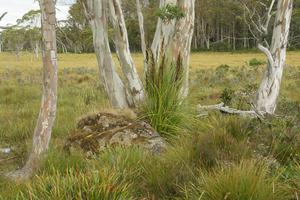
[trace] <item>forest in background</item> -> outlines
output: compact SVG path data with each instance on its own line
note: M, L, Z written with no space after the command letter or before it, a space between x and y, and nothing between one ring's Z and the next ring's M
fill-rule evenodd
M247 10L244 5L245 3L250 8L257 8L257 13L264 12L263 6L257 0L197 0L195 3L195 27L193 36L192 47L192 51L222 51L251 50L257 48L257 42L250 30ZM58 51L62 53L89 53L94 52L92 32L84 15L82 6L78 0L70 8L67 20L57 21L57 39ZM39 53L41 36L39 28L40 12L32 10L25 14L21 19L17 20L16 25L7 28L0 34L0 51L7 51L14 52L17 56L23 50ZM139 26L138 24L135 0L123 0L122 6L126 23L131 51L136 52L141 51ZM159 5L157 1L151 0L147 7L143 7L143 11L145 24L145 35L147 44L151 43L156 28L157 10ZM288 47L291 50L300 49L300 0L295 0ZM114 52L113 36L114 35L110 34L110 39L111 48ZM110 25L109 31L112 32L112 25Z

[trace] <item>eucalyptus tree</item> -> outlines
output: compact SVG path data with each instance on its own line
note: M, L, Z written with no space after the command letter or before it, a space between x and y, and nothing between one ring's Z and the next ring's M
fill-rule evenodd
M161 57L166 57L170 63L176 63L179 59L182 60L182 66L185 74L181 91L182 96L185 97L188 95L189 85L189 63L191 46L192 38L194 30L195 10L195 0L160 0L160 10L159 15L160 17L158 21L155 34L151 48L155 61L158 63Z
M6 49L12 52L16 55L17 59L19 59L21 55L21 53L24 48L25 42L26 44L25 32L26 32L25 28L16 26L12 26L7 28L2 32L2 34L4 46Z
M222 103L217 105L203 106L199 105L199 111L216 109L226 113L235 114L248 117L260 118L267 114L272 116L275 112L280 91L281 82L286 60L286 53L292 17L293 5L293 0L277 0L277 7L276 4L276 0L266 1L267 2L262 1L256 2L257 4L253 9L249 9L246 3L244 6L248 13L247 21L250 31L257 41L259 50L264 53L267 59L267 67L261 83L257 92L257 96L252 110L248 111L243 111L229 108ZM270 26L271 21L273 29L271 40L270 46L268 40ZM275 20L271 19L275 13Z
M25 13L22 17L22 18L17 20L17 24L25 29L25 33L26 41L28 41L30 47L34 53L36 59L38 59L40 46L41 37L40 28L40 24L41 14L40 10L30 10L29 12Z
M126 26L122 9L120 0L110 0L109 3L110 16L113 26L114 34L115 36L114 41L116 48L116 52L118 57L126 80L126 84L129 92L133 99L135 105L139 104L144 98L144 90L142 82L137 72L137 70L130 51L129 44L128 35Z
M87 18L90 24L93 34L94 47L98 61L98 65L100 70L100 76L111 103L115 107L122 108L130 106L135 106L144 99L144 89L131 56L129 45L128 35L120 0L81 0ZM186 0L174 1L174 5L168 5L173 2L161 0L161 9L165 7L167 13L169 8L175 10L181 16L175 16L176 19L161 19L169 14L163 12L159 19L152 46L152 51L155 59L158 63L160 58L170 54L170 62L177 62L179 58L183 60L183 65L186 72L184 84L182 91L183 96L187 96L188 86L188 66L194 23L194 7L195 1ZM115 69L115 64L112 58L109 42L108 33L108 19L110 18L113 26L114 40L117 55L124 73L125 81L125 85ZM142 39L143 47L145 51L145 40ZM141 28L142 24L141 17L139 17ZM138 7L139 16L142 14ZM160 49L165 49L166 51L161 52ZM146 54L144 51L145 58Z
M0 31L0 54L2 51L3 41L2 37L2 33ZM7 13L6 11L5 13L1 14L0 17L0 21L4 18ZM1 27L0 26L0 28L1 28Z
M287 48L293 9L293 0L278 0L277 3L275 18L273 24L273 30L272 34L271 45L266 39L269 33L269 28L270 24L273 14L273 9L276 3L276 0L272 0L269 6L267 6L261 2L260 2L266 9L266 14L262 16L256 13L256 11L250 11L248 8L249 14L249 18L251 22L249 25L255 38L257 39L258 45L258 49L264 53L268 61L267 68L257 93L257 96L255 104L255 108L259 113L264 114L274 114L277 106L277 102L279 95L283 72L285 66L286 58L286 52Z
M93 40L95 53L97 58L100 75L100 79L106 92L113 107L120 108L125 108L133 105L133 99L117 72L115 66L112 55L109 43L108 32L108 4L108 0L81 0L83 6L85 11L85 14L88 20L92 30L93 34Z
M56 32L55 27L56 27L55 4L54 0L40 0L39 3L41 10L42 31L43 61L43 89L42 100L39 114L33 137L32 149L28 159L24 167L14 172L7 174L8 177L14 180L21 181L25 180L30 178L39 166L40 163L49 148L49 144L54 123L56 114L57 98L57 57L56 36Z

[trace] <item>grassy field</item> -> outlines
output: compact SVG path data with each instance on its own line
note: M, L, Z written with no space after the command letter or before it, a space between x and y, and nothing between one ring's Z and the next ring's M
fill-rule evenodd
M70 156L62 152L62 147L66 138L75 127L78 119L87 113L99 111L111 108L99 83L96 60L94 54L73 54L59 55L59 86L58 109L49 155L38 174L32 181L21 185L7 182L4 178L0 177L0 199L100 199L171 199L205 199L212 200L229 199L233 200L250 199L282 199L296 199L296 195L300 195L300 127L300 52L289 52L277 113L284 118L268 119L263 123L256 120L249 120L214 113L207 118L194 118L195 114L179 128L184 131L171 140L168 152L160 158L153 156L134 148L126 150L121 148L110 150L94 160L86 159L83 155ZM30 147L33 132L39 109L41 93L41 59L36 61L31 54L24 54L18 61L14 55L7 53L0 53L0 147L13 147L13 160L0 154L0 173L13 170L23 165ZM224 101L230 106L242 109L249 109L265 67L263 55L258 53L193 53L191 57L191 92L185 104L188 116L195 113L197 103L208 104ZM134 59L141 74L143 61L141 54L134 54Z
M215 68L222 64L226 64L230 66L243 66L252 59L256 58L260 60L265 60L264 54L259 53L233 53L211 52L205 53L193 53L191 56L191 69L194 70ZM17 61L15 54L5 53L0 53L0 70L7 68L18 68L23 71L32 70L32 68L36 69L41 67L41 58L37 61L35 60L33 55L26 53ZM59 57L59 68L61 69L65 68L88 67L94 68L97 67L97 63L96 58L94 54L60 54ZM287 66L300 66L300 52L289 52L287 58ZM133 54L133 58L139 70L142 71L143 59L141 54ZM114 57L117 65L118 63L116 57Z

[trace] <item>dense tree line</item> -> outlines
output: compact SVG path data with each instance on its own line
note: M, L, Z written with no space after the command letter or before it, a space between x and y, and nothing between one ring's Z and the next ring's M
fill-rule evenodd
M257 42L249 30L249 25L247 18L248 13L244 5L251 7L257 7L261 6L258 1L252 0L197 0L195 10L195 27L192 45L192 49L196 51L204 50L221 51L230 51L248 49L253 49L257 47ZM68 52L79 53L94 52L92 32L86 19L84 13L82 6L78 0L71 7L69 11L69 16L67 20L57 22L57 40L59 52ZM2 32L0 40L1 46L0 50L15 52L17 56L21 50L29 50L38 53L39 41L41 37L38 34L38 25L32 22L37 19L39 13L36 11L30 11L24 15L22 19L18 20L17 25L11 27ZM141 51L139 26L136 8L136 0L123 0L122 6L126 23L131 51ZM142 11L144 16L146 44L149 46L155 33L157 16L158 1L150 0L148 6L143 6ZM300 49L300 0L295 0L294 7L289 44L289 49ZM109 37L112 50L116 50L113 44L113 36ZM109 23L109 31L112 32L112 25ZM264 12L258 9L257 12Z

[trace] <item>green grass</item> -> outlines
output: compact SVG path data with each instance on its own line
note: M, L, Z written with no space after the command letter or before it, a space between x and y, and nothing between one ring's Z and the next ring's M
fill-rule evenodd
M260 200L285 200L291 198L291 195L287 190L285 185L279 182L277 176L270 176L269 168L263 163L258 163L258 161L245 161L238 165L234 166L225 167L215 170L210 173L202 172L199 178L198 176L196 183L192 185L190 190L185 192L186 199L193 200L191 199L212 200L224 199L237 200L247 200L251 199Z
M264 70L264 65L256 67L257 61L263 61L261 54L248 54L208 53L192 55L191 93L182 106L172 98L176 91L172 92L172 84L167 83L159 96L155 96L154 105L149 101L141 115L146 116L153 112L151 123L164 135L172 134L166 152L159 156L153 155L138 148L109 148L102 153L89 159L81 152L69 155L62 150L66 138L75 127L78 119L87 113L102 110L110 107L98 80L98 76L93 55L60 55L58 111L48 156L35 177L25 184L13 183L0 176L0 199L154 199L226 199L283 199L292 200L299 196L300 178L300 137L299 133L300 115L300 95L296 92L300 85L299 52L291 52L287 62L293 64L285 69L277 114L284 117L271 118L264 121L244 119L212 112L207 118L196 118L196 104L218 103L225 99L230 106L248 110ZM0 147L13 147L12 160L0 162L0 172L2 173L16 169L24 164L31 145L31 140L40 104L41 86L41 77L40 62L30 62L29 55L25 55L20 61L15 61L13 56L0 53ZM164 97L164 101L157 102L158 97ZM134 58L139 61L141 56L137 54ZM5 156L0 155L0 159L10 158Z

